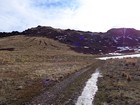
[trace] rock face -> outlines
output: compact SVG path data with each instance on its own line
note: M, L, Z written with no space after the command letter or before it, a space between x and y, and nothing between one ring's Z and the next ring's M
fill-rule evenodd
M67 29L66 30L60 29L56 29L51 27L43 26L36 26L38 27L31 28L24 31L19 34L30 36L39 36L51 38L55 40L57 40L63 43L70 45L72 50L75 50L76 52L92 54L106 53L117 52L129 52L140 51L140 31L130 28L117 28L111 29L104 33L91 32L87 31L87 32L75 30Z
M128 28L120 28L118 29L112 29L108 31L107 32L106 34L111 37L113 37L111 38L115 40L114 41L118 44L122 46L134 46L138 45L138 44L140 41L140 31L134 29Z

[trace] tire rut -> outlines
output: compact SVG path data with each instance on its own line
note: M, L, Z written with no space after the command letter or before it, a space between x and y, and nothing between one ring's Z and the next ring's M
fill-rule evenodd
M58 83L55 85L50 89L46 91L42 94L39 96L35 97L31 100L32 101L25 104L26 105L34 105L38 104L43 105L62 105L63 102L63 105L72 105L76 102L75 101L79 95L82 90L84 86L86 81L88 80L91 75L95 70L97 66L97 65L92 64L92 65L86 67L71 75L70 76L59 83Z

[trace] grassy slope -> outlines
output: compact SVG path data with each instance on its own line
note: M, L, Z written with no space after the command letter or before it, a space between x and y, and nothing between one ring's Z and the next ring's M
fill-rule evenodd
M140 64L140 59L136 58L125 58L127 59L123 59L107 60L104 64L103 69L102 67L103 78L99 78L99 83L98 81L99 89L99 90L96 95L95 101L95 105L139 105L140 103Z
M0 104L4 103L15 104L19 104L25 101L38 94L46 88L44 81L48 79L51 81L59 81L70 74L90 64L94 57L95 56L79 54L72 51L70 49L67 45L58 42L47 38L42 37L38 37L16 36L11 36L13 37L9 37L1 38L0 41L0 97ZM14 51L10 51L4 50L2 49L8 49L13 47Z

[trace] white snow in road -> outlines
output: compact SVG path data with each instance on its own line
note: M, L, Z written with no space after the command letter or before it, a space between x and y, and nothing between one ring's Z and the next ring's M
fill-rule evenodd
M131 54L133 55L129 55L117 56L108 57L104 57L96 58L97 59L103 60L114 59L119 58L117 59L129 58L140 57L140 54Z
M109 53L109 55L123 55L120 53Z
M82 92L81 96L79 96L77 101L76 105L92 105L92 103L94 99L94 97L98 89L97 84L98 78L100 75L99 71L100 70L96 69L96 72L92 74L91 78L87 81L85 86Z

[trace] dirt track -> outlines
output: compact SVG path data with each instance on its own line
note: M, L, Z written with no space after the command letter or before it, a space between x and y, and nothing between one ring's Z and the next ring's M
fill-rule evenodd
M85 86L85 82L89 79L91 75L95 70L98 66L94 64L93 64L89 66L84 68L77 72L69 76L69 77L58 83L54 86L48 90L47 90L42 94L41 95L34 98L33 98L31 102L25 104L28 105L35 105L37 104L44 105L48 104L46 105L74 105L76 102L77 98L81 92L84 86Z

